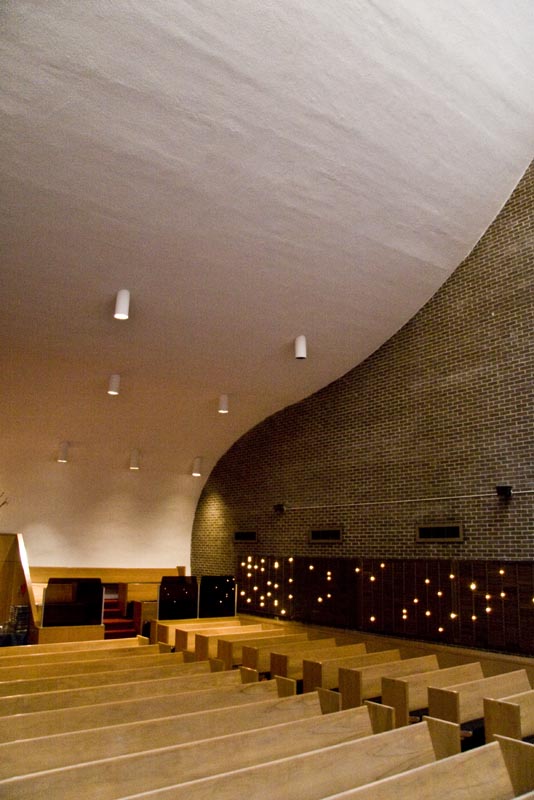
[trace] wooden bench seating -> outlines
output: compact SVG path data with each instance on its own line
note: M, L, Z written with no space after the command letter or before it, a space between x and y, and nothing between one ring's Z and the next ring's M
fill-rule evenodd
M197 632L195 636L195 655L198 660L204 660L207 658L217 657L218 643L222 637L220 633L216 634L200 633ZM223 634L226 638L230 638L235 641L250 639L254 636L254 639L270 638L279 634L283 636L284 632L280 627L272 628L267 628L263 626L248 626L246 631L241 630L231 633L227 631Z
M366 699L377 698L381 696L382 680L385 676L396 677L440 669L436 654L429 654L422 656L398 660L385 663L373 664L359 668L340 668L338 684L341 697L341 705L344 709L358 706Z
M207 622L183 623L178 623L170 621L157 620L157 641L174 645L176 630L187 631L191 633L194 647L194 633L206 631L212 629L218 630L233 629L238 631L242 628L247 627L241 620L235 617L230 617L225 620ZM255 627L262 629L262 623L251 623ZM194 649L193 648L181 648L179 649Z
M71 732L47 735L0 743L0 779L50 769L60 768L79 763L143 751L152 746L175 745L257 729L321 715L320 701L317 692L284 698L276 697L247 704L131 722ZM378 732L392 727L391 714L385 718L379 713L383 708L377 704L370 704L368 711L373 729ZM31 726L28 735L32 737Z
M273 654L273 644L268 644L257 646L243 645L242 650L242 665L257 670L262 673L267 673L271 671L271 657ZM335 638L313 639L306 638L306 639L288 643L284 645L279 643L275 643L276 651L282 655L286 655L303 652L312 652L318 648L323 643L323 648L336 646L336 642Z
M450 800L509 800L513 798L525 800L534 797L534 792L522 793L534 787L534 746L511 739L499 738L499 740L451 757L392 776L367 786L346 792L328 795L327 800L420 800L433 800L446 797ZM175 796L169 795L168 800Z
M373 664L399 660L401 656L398 649L379 651L371 653L363 653L339 657L329 657L322 660L303 659L303 692L314 691L319 687L327 689L337 689L339 685L339 669L343 667L350 668L355 668Z
M267 636L251 634L249 637L240 635L237 637L224 635L217 641L217 658L221 660L225 669L232 669L234 666L243 665L243 646L255 647L259 646L263 643L272 647L289 643L308 641L308 637L307 633L300 633L286 634L281 631L273 635Z
M483 705L486 740L491 741L495 735L502 735L510 738L521 739L534 736L534 689L504 697L500 699L484 698Z
M480 662L472 662L466 664L399 677L382 676L381 701L385 704L395 709L395 723L397 727L408 725L410 721L410 715L414 712L428 709L428 686L445 687L460 683L484 678L484 676Z
M207 623L200 625L178 625L168 629L167 634L169 643L174 636L174 647L176 651L186 650L195 652L195 637L197 633L209 633L214 634L227 632L231 629L236 632L252 629L260 630L264 629L250 623L246 624L238 620L234 620L232 625L226 624Z
M207 671L206 662L190 662L202 667L196 667L186 670L182 669L183 662L180 653L175 661L138 667L137 664L121 663L122 669L84 672L73 674L0 682L0 699L20 695L33 695L54 692L72 691L78 689L102 687L131 682L149 681L166 678L179 677L185 673L190 674L203 673ZM211 671L222 671L222 664L216 660L212 660L209 664ZM257 676L251 676L250 680L258 680Z
M30 655L21 654L9 656L0 659L0 674L5 667L39 665L60 663L76 661L88 661L100 659L125 659L171 652L170 646L157 644L143 647L135 646L102 650L96 649L50 653L34 653Z
M344 645L330 644L320 645L320 639L308 644L304 644L301 650L295 650L288 653L278 648L271 653L270 664L270 674L290 677L295 680L303 681L304 660L316 660L320 661L335 658L339 658L367 654L367 648L365 643L359 643Z
M330 715L314 717L249 731L172 746L165 742L159 747L152 734L143 751L69 767L21 776L0 782L0 796L4 791L11 800L49 796L70 800L77 800L81 796L88 800L113 800L121 796L155 789L247 767L360 739L373 734L368 708L364 707Z
M190 679L170 679L151 682L151 695L129 697L132 684L122 684L114 686L117 695L122 694L124 699L109 700L90 705L56 707L49 701L48 710L11 712L7 715L0 717L0 742L92 728L190 713L210 709L258 702L264 699L279 697L280 683L276 680L245 684L237 682L226 686L214 681L240 679L238 671L228 673L223 672L197 677L209 680L203 684L211 688L203 688L200 679L194 682L194 676ZM33 700L34 696L28 696L28 700ZM16 698L4 698L8 701ZM192 691L198 685L198 690Z
M443 721L430 720L402 729L398 729L296 755L270 761L266 763L177 784L147 793L152 800L205 800L212 798L227 800L244 797L249 800L319 800L331 794L376 781L385 776L433 762L439 758L459 751L459 727L443 728ZM146 794L142 792L135 796L141 798Z
M71 661L62 660L58 662L39 664L27 664L5 667L0 665L0 683L15 680L25 680L36 678L58 677L72 675L81 675L96 672L121 671L128 668L123 660L113 657L109 658L86 659ZM148 666L183 665L186 660L183 653L170 653L153 652L146 655L139 655L131 658L135 663L134 669Z
M107 640L101 639L95 640L73 641L40 644L18 645L7 647L0 647L0 665L4 658L10 658L21 655L27 657L38 654L59 654L71 652L88 651L114 651L121 648L127 648L150 645L149 638L142 636L138 636L121 639Z
M469 723L484 718L484 698L498 699L508 696L528 691L532 688L526 671L521 669L477 680L454 685L445 688L429 687L428 691L429 715L461 724Z
M150 621L150 639L151 643L157 643L161 634L163 638L164 643L172 643L173 632L177 626L195 626L200 629L209 626L223 626L227 625L236 627L242 625L242 620L238 617L231 617L190 618L184 618L168 620L162 620L155 618Z

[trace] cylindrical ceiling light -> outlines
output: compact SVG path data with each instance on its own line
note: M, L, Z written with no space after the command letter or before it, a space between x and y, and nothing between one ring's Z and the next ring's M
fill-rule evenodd
M307 355L307 350L306 337L303 335L298 335L295 340L295 359L306 359Z
M129 315L130 291L126 289L120 289L117 294L115 307L114 318L121 320L124 320L128 319Z
M229 410L228 399L228 394L221 394L219 400L218 413L223 414L227 414Z
M139 461L139 449L133 449L130 454L130 460L129 469L135 471L140 470Z
M201 477L201 473L202 461L201 457L195 457L193 464L192 472L192 476L195 477Z
M109 395L114 395L114 396L119 394L120 386L120 374L112 374L109 379L108 389L107 391Z
M57 463L68 463L68 453L69 443L65 441L60 443L59 448L57 459Z

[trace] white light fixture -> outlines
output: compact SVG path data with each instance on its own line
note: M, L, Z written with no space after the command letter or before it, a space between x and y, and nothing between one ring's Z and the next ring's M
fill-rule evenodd
M201 469L202 461L201 457L196 457L193 463L192 476L197 477L201 477Z
M121 320L124 320L128 319L129 315L130 291L126 289L120 289L117 294L115 307L114 318Z
M109 379L109 381L107 393L114 396L119 394L120 386L120 374L112 374Z
M57 460L58 463L68 463L68 453L69 443L65 441L60 443Z
M306 337L303 335L298 335L295 340L295 359L306 359L307 355L307 350Z
M219 402L218 413L223 414L227 414L229 410L228 401L228 395L224 394L222 394L221 396L220 394Z
M133 449L130 455L130 459L129 470L135 471L140 469L139 462L139 449Z

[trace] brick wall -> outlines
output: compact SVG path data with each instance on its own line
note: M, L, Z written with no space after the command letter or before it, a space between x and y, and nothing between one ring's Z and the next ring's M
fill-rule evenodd
M234 574L237 562L246 554L272 554L278 557L316 555L332 558L529 559L534 556L534 464L534 233L533 216L534 170L531 166L495 222L445 285L407 325L361 365L311 397L274 415L243 436L216 465L199 500L192 536L192 574ZM462 520L465 541L453 543L415 543L415 524L444 519ZM310 527L343 527L343 540L340 544L310 545L307 540ZM255 544L233 545L233 530L256 530L258 539ZM497 498L496 485L512 485L514 496L508 501ZM287 505L284 514L273 510L279 502Z

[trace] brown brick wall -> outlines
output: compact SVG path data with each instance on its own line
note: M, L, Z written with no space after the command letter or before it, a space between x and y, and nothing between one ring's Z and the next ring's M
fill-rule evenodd
M534 170L531 166L505 207L467 259L424 308L386 344L348 374L307 399L274 415L243 436L216 465L199 500L192 536L192 574L234 574L237 559L248 553L299 556L473 559L531 559L534 555L534 476L534 233L533 216ZM465 525L464 543L418 544L413 540L415 523L444 518L460 519ZM308 529L341 525L345 531L342 544L309 545ZM234 530L257 530L257 544L233 546L232 535ZM513 486L514 494L509 502L498 499L494 488L501 483ZM289 509L281 515L272 510L276 503L286 503Z

